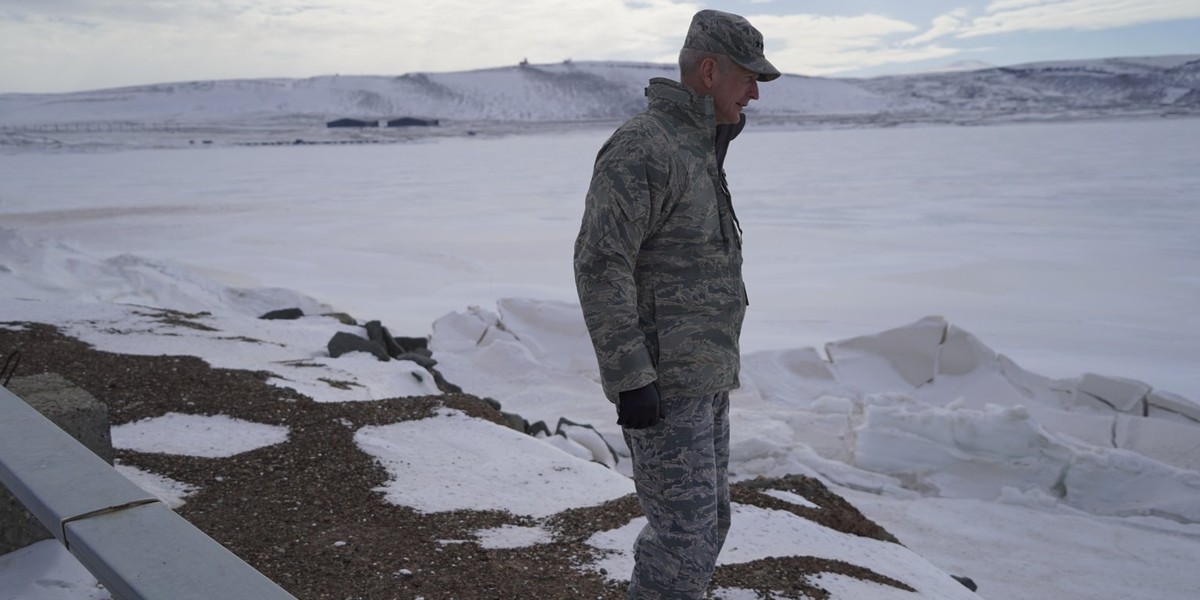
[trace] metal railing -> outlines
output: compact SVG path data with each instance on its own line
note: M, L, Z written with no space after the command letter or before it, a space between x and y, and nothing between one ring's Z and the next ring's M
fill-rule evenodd
M83 445L7 389L0 387L0 482L119 600L296 599L283 589L174 512L154 496L138 487Z

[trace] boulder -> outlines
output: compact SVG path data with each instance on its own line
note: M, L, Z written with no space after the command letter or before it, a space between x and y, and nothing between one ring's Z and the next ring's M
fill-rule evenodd
M973 592L977 592L978 588L977 584L969 577L954 575L950 576L968 589Z
M424 351L428 352L429 340L423 337L412 337L398 336L393 338L395 342L406 352L411 352Z
M328 341L327 348L330 356L336 358L351 352L366 352L375 355L380 361L389 361L390 357L385 350L383 346L370 340L359 337L347 332L338 332Z
M405 353L405 350L398 345L396 341L390 334L386 327L383 326L380 321L374 320L365 324L368 337L371 341L381 346L389 356L395 358Z
M427 350L407 352L392 356L398 360L406 360L414 362L426 369L431 369L438 364L436 360L431 357L431 353Z
M288 308L284 309L274 310L266 313L260 316L259 319L272 320L294 320L299 319L305 316L303 312L300 308Z
M566 438L587 449L591 455L590 460L606 466L615 470L618 459L616 451L612 448L600 433L595 429L593 425L577 423L565 418L560 418L556 428L555 434Z

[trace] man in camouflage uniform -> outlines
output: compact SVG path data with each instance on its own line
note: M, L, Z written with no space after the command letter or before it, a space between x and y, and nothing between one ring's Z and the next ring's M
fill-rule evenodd
M705 9L694 16L680 55L680 82L655 77L647 89L649 108L620 127L602 147L597 157L574 255L577 289L598 360L604 393L615 404L632 457L637 494L648 523L637 538L629 596L636 599L703 598L731 520L727 472L729 452L728 393L739 385L739 337L747 300L742 278L741 234L722 166L728 144L744 127L743 107L758 97L758 82L776 79L781 73L764 58L762 35L741 16Z

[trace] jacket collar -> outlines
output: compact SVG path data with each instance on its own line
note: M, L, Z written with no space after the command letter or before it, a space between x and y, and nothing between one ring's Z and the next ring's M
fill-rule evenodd
M715 109L712 96L699 95L685 85L667 78L653 78L645 91L650 109L665 112L683 121L711 132L715 143L718 165L721 169L729 143L740 134L746 123L746 116L741 114L739 124L715 125Z
M715 111L712 96L700 96L683 84L667 78L652 78L645 91L650 109L664 112L689 123L715 132Z

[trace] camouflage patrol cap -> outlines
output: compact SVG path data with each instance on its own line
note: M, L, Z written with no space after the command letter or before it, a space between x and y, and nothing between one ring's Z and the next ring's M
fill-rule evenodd
M694 15L684 43L684 48L705 51L728 56L737 64L759 75L759 81L770 81L779 77L781 73L764 56L763 35L742 16L714 10L701 10Z

